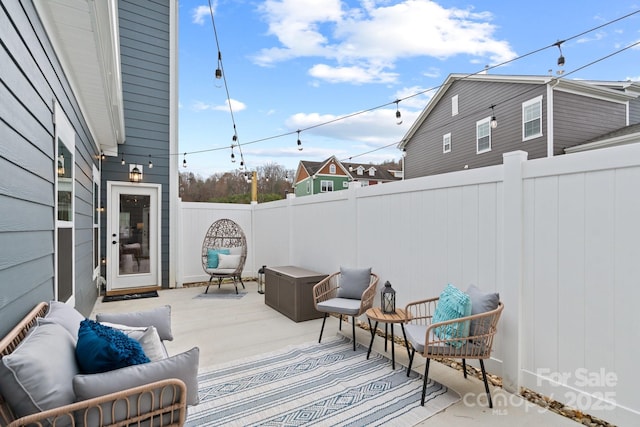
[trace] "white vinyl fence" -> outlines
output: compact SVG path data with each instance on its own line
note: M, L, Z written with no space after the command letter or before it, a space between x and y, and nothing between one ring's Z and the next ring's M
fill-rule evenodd
M505 153L503 165L402 181L262 204L244 206L220 204L180 203L181 241L178 284L208 279L200 265L200 246L208 225L218 218L231 217L245 229L249 246L244 275L255 277L260 266L294 265L329 274L342 266L371 267L381 277L380 286L389 280L397 292L398 305L439 294L448 282L464 290L472 283L484 290L499 292L505 305L492 358L487 364L487 370L503 377L505 389L517 393L524 386L618 425L640 425L640 394L635 391L640 381L636 359L640 353L640 323L634 313L640 302L640 143L580 153L528 161L524 152Z

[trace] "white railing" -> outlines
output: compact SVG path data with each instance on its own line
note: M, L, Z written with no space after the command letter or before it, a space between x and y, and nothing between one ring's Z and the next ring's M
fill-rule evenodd
M249 244L245 275L255 277L260 266L294 265L329 274L342 266L371 266L383 282L390 281L396 290L400 307L412 300L438 295L448 282L465 290L471 282L484 290L499 292L505 308L488 370L502 376L505 388L515 392L525 386L616 424L634 424L640 415L640 394L634 392L640 376L634 362L640 350L640 333L634 313L640 297L640 143L550 158L526 161L526 152L505 153L503 165L402 181L250 206L196 203L181 203L181 241L178 284L208 279L200 267L200 246L207 227L217 218L228 217L237 221L245 231Z

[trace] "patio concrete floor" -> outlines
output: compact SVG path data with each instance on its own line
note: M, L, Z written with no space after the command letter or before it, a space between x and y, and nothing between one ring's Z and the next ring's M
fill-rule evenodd
M196 298L197 294L204 293L205 287L191 287L159 291L159 298L152 298L103 303L100 296L90 317L95 318L95 313L113 313L143 310L167 304L172 306L172 327L174 340L166 343L169 354L176 354L196 346L200 347L200 368L207 368L217 364L280 349L285 346L317 341L322 321L318 319L297 323L264 304L264 295L258 294L256 282L245 282L247 295L239 299ZM431 363L429 376L459 393L464 398L440 413L417 425L434 426L449 425L458 427L479 426L578 426L576 422L546 410L500 388L491 388L494 409L487 408L483 382L469 376L466 380L461 372L439 363ZM396 369L406 368L408 358L404 347L397 346L395 350L396 358ZM330 337L338 333L338 318L330 317L327 322L323 336ZM370 333L357 327L357 341L366 347L369 343ZM374 350L390 358L390 351L385 354L383 340L377 337L374 343ZM424 373L424 359L416 355L413 370ZM351 326L343 323L343 331L347 337L351 337ZM232 290L234 285L224 284L222 290ZM211 286L209 293L217 291L217 286ZM480 366L474 361L470 361L471 366Z

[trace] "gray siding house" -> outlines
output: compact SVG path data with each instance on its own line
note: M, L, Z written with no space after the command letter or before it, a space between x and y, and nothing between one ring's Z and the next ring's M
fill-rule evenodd
M638 115L640 107L640 84L630 82L599 82L570 80L545 76L474 75L450 74L404 137L398 148L405 150L405 179L493 165L502 164L502 153L519 150L528 151L528 158L532 159L563 154L571 148L612 132L640 122Z
M0 204L0 334L4 335L38 302L52 299L67 302L86 315L90 312L106 278L106 291L124 292L130 289L168 287L172 284L171 241L172 209L177 200L177 157L169 154L177 152L176 41L176 0L133 1L129 0L16 0L0 2ZM142 177L129 174L136 167L143 172Z

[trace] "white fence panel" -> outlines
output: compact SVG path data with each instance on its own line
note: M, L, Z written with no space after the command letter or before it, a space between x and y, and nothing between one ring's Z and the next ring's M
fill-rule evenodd
M207 228L216 218L229 217L241 223L250 244L244 274L254 276L261 265L296 265L327 274L343 266L371 266L383 283L388 279L397 291L398 307L412 300L438 295L448 282L465 290L472 282L487 291L499 291L505 307L488 370L502 376L507 389L517 392L522 385L619 425L635 425L640 417L640 394L636 390L640 375L634 361L640 352L640 332L636 315L640 292L640 144L528 161L523 152L507 153L504 165L359 188L250 206L182 203L181 242L182 282L205 280L200 264L200 245Z

